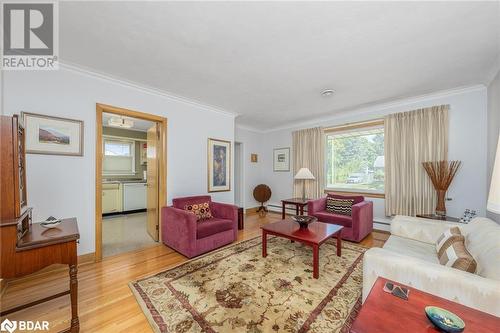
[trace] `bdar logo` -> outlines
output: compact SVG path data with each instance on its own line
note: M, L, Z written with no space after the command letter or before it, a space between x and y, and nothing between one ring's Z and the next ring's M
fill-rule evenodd
M7 332L12 333L16 330L17 326L17 322L15 321L10 321L9 319L5 319L0 325L0 331L9 331Z

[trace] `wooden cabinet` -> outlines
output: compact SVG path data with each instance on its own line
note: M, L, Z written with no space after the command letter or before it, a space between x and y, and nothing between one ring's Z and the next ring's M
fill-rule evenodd
M106 183L102 185L102 214L120 212L123 210L122 205L122 191L120 183Z
M27 208L26 182L25 163L25 157L24 128L21 124L17 115L11 116L1 116L0 130L1 136L1 163L0 170L1 174L0 181L1 198L2 203L0 206L0 219L12 219L21 216Z

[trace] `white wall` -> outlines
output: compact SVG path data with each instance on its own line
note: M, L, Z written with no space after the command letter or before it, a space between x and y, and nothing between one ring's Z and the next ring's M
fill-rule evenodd
M261 205L253 199L253 189L259 184L263 183L262 172L262 161L264 157L262 148L263 144L262 138L262 134L254 131L238 127L235 129L235 141L242 143L242 147L243 161L242 170L244 177L243 193L242 193L244 204L244 208L252 208ZM258 154L258 162L256 163L251 162L251 154L253 153Z
M262 143L261 160L261 171L254 174L259 178L248 180L254 183L262 182L268 184L274 192L270 203L279 205L280 199L292 197L293 172L273 172L272 159L273 147L292 147L292 131L297 129L318 126L326 127L353 122L379 118L391 113L402 112L429 106L444 104L450 104L449 159L462 160L462 166L450 188L449 195L453 200L447 202L447 208L450 216L461 216L464 210L468 208L477 210L479 215L485 215L486 199L486 152L487 100L486 87L481 86L424 96L351 111L316 122L312 121L300 126L259 134ZM374 203L374 219L388 223L384 213L384 200L370 198ZM240 135L238 127L236 136Z
M94 251L95 227L94 215L95 205L95 164L96 102L168 117L168 133L167 152L168 156L167 197L170 204L172 197L207 193L207 138L211 137L234 141L234 117L198 104L185 101L77 70L64 67L57 71L32 71L4 72L3 103L2 112L9 115L23 111L84 120L84 157L27 154L27 176L28 202L34 209L34 221L46 218L51 215L58 217L66 217L77 216L81 237L78 253L83 254ZM217 201L232 203L235 195L231 192L212 193L212 198Z
M487 172L488 178L487 182L488 186L487 188L489 193L489 187L493 170L493 168L500 128L500 70L488 87L488 145L488 155ZM500 214L495 214L488 211L488 217L500 223Z

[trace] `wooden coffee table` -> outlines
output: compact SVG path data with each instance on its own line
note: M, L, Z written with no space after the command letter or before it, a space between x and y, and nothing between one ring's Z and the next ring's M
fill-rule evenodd
M267 257L267 236L268 234L289 239L293 241L296 241L312 247L313 249L313 277L318 280L319 277L319 249L320 245L333 236L337 236L337 256L341 256L341 231L343 226L319 222L314 222L309 224L308 228L300 228L299 224L290 220L282 220L277 222L268 224L261 226L262 232L262 256Z
M404 286L410 290L408 300L403 300L388 293L383 291L383 286L387 280L383 278L379 277L372 288L368 297L362 306L358 316L350 329L350 333L373 333L420 332L439 332L427 318L424 310L426 306L437 306L452 312L461 317L465 324L464 333L471 332L475 332L490 333L497 332L500 325L500 318L462 305L425 292L409 287L397 282L390 281L397 285Z

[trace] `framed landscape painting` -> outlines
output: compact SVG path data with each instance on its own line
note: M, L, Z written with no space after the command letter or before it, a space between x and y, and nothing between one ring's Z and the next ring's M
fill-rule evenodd
M26 136L25 142L26 148L26 153L57 155L62 155L83 156L83 121L31 113L23 112L21 114L23 119Z
M231 142L229 141L208 138L208 192L215 192L230 191L231 175Z
M278 171L290 171L290 148L275 148L273 154L273 169L275 172Z

